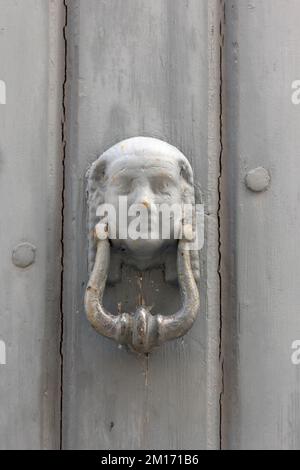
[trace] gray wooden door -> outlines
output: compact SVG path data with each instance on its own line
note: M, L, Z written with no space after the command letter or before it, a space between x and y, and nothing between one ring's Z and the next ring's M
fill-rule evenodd
M300 227L299 190L300 59L298 54L300 5L297 0L26 0L0 0L0 204L2 217L0 235L1 264L0 279L0 448L127 449L189 449L300 448L300 365L293 359L300 335L299 307L300 254L296 236ZM83 299L88 277L88 243L86 191L86 172L90 164L105 150L122 139L140 135L160 138L179 148L191 162L195 176L197 200L205 205L205 244L200 254L201 312L192 330L183 339L168 343L145 357L132 354L96 334L84 315ZM153 270L144 276L142 286L146 299L156 298L156 308L175 309L177 289L163 284L161 270ZM141 286L135 270L127 268L123 284L107 289L107 301L113 310L119 302L133 306ZM269 176L268 187L264 187L262 167Z

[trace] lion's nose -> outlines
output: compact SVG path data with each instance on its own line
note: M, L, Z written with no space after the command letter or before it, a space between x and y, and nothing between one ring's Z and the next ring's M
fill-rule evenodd
M145 199L144 197L141 203L145 208L149 209L151 205L151 201L150 203L149 198L145 197Z
M153 194L150 187L147 185L143 186L145 187L140 187L134 198L136 204L138 204L143 205L146 209L150 209L153 202Z

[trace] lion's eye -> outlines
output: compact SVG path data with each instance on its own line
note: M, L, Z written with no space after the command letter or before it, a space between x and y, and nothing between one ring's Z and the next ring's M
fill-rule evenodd
M169 186L167 182L163 182L159 184L159 191L163 193L164 193L168 192Z
M154 181L152 186L153 188L154 193L158 194L169 195L170 195L170 191L172 186L171 180L170 182L169 179L160 179L162 180L158 180Z
M133 180L131 178L127 178L121 177L123 178L118 178L112 182L119 194L125 195L130 193L132 189Z

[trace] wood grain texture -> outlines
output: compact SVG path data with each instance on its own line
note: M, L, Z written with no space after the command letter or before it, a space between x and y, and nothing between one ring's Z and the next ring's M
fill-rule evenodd
M223 447L238 449L300 449L300 368L291 364L292 342L300 337L299 307L300 255L298 239L300 224L299 199L300 108L291 103L292 81L299 79L300 69L299 51L300 35L299 25L300 7L298 0L276 1L253 0L249 2L226 1L226 15L224 61L224 151L222 181L222 258L224 389L222 404L222 427ZM254 193L245 187L244 178L248 171L259 166L265 167L271 174L271 184L268 192Z
M63 65L63 53L62 30L64 9L61 1L43 2L39 0L0 0L0 7L0 77L6 83L7 95L6 104L0 106L0 199L1 219L0 242L1 267L0 274L0 339L6 342L7 364L0 366L0 449L29 449L56 448L59 444L59 327L60 323L59 302L60 287L61 179L61 116ZM36 262L26 269L17 268L12 262L13 248L21 242L28 242L36 246Z
M67 2L68 10L67 154L66 169L64 316L63 448L100 449L156 448L181 449L219 447L219 390L218 345L219 326L217 194L219 143L219 92L218 69L219 35L218 1L200 2L196 0L158 0L149 2L133 0L73 0ZM88 275L87 268L86 184L85 175L88 166L108 147L125 138L140 135L157 137L178 147L192 163L199 191L207 208L207 230L212 235L201 256L201 291L202 301L201 314L191 332L182 340L165 345L147 357L130 354L93 331L84 315L83 298ZM130 269L124 276L124 284L107 291L107 304L115 310L119 301L129 308L136 305L137 285L142 281L145 296L159 308L175 310L179 296L173 287L164 285L160 270L149 273L141 279ZM208 274L209 289L205 288ZM208 268L208 255L212 261Z

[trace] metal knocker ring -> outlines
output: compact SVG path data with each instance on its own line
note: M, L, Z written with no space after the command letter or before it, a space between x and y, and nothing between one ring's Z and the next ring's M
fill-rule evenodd
M174 260L177 256L177 278L180 290L181 308L173 314L169 315L151 313L150 309L142 305L137 308L135 312L112 314L103 306L103 296L110 269L111 250L120 251L120 237L111 238L111 224L97 224L98 208L109 203L114 207L121 193L127 192L131 201L138 202L147 209L154 202L188 204L194 207L195 203L192 171L188 161L179 150L157 139L139 137L126 140L116 145L103 154L92 166L88 173L89 213L90 232L96 235L96 252L93 267L85 295L85 307L88 320L98 333L128 347L137 353L147 353L164 342L184 336L192 326L197 316L200 302L198 288L196 282L199 272L197 268L198 256L191 249L191 242L184 229L188 231L193 227L183 218L178 218L177 222L183 229L184 236L178 240L156 241L149 240L138 242L129 240L124 243L135 259L138 267L142 261L144 270L150 268L156 256L160 261L165 253L166 244L172 245ZM90 244L95 246L95 240Z
M191 265L190 252L187 248L187 242L182 240L178 241L177 262L178 276L182 306L176 313L166 316L160 314L154 315L145 307L141 306L133 313L123 313L115 316L105 309L102 302L108 273L110 258L110 245L108 239L97 241L97 250L95 264L86 291L85 304L88 320L98 333L114 340L118 343L127 345L133 350L140 353L146 353L165 342L185 335L192 326L198 313L200 302L198 289L194 277Z

